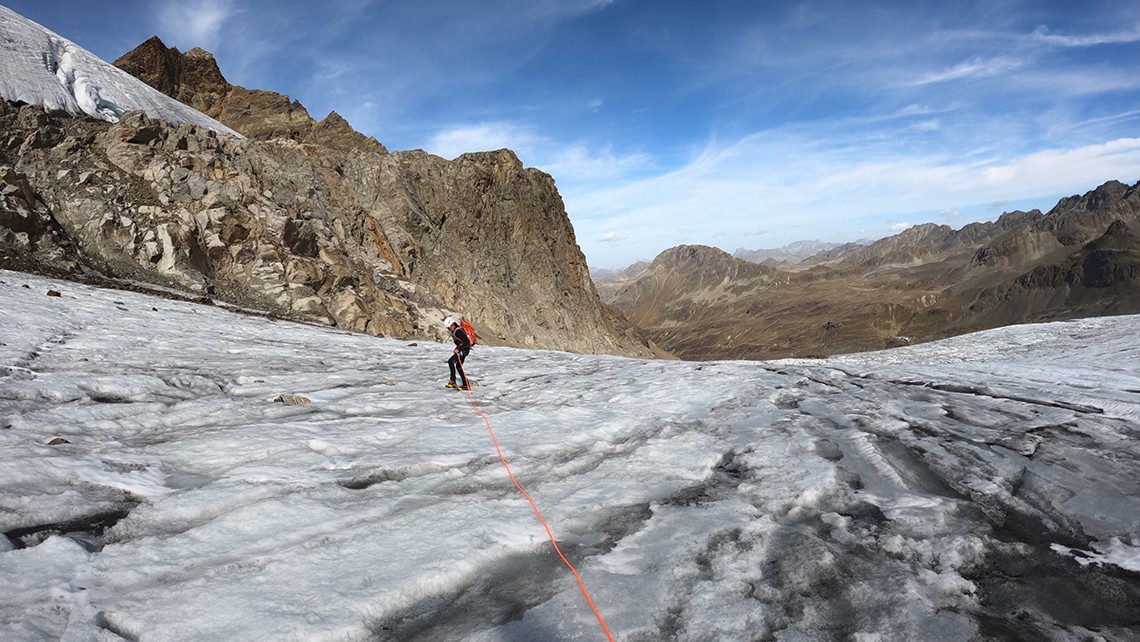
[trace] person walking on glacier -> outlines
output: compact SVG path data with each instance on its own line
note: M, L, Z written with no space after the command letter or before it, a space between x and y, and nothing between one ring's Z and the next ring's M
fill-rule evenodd
M457 322L451 317L447 317L444 322L455 344L455 348L448 362L450 371L449 383L445 384L447 388L456 388L456 374L458 370L461 382L458 387L459 391L469 389L469 382L463 366L465 360L475 342L474 332L470 328L470 324Z

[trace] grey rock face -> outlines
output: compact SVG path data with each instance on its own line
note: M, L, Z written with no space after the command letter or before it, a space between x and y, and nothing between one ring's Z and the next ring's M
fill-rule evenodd
M114 124L0 102L0 243L6 257L66 270L82 265L106 275L166 285L295 318L378 335L444 339L439 320L447 314L467 316L479 329L482 342L583 352L651 356L645 341L626 321L600 304L552 178L536 170L524 168L510 151L465 155L451 162L419 151L391 153L340 149L288 140L243 140L188 126L171 127L133 111Z

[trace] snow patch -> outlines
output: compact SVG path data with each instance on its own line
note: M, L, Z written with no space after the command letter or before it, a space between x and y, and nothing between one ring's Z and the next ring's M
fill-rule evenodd
M1051 545L1052 550L1061 554L1071 557L1084 567L1090 564L1111 564L1130 571L1140 572L1140 546L1135 546L1124 543L1120 538L1112 538L1105 544L1093 543L1094 551L1085 551L1064 546L1056 543Z

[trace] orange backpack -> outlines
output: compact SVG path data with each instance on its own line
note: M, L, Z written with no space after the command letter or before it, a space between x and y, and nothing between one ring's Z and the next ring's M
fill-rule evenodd
M467 336L470 342L471 346L475 345L477 341L476 333L472 325L465 319L462 319L458 322L461 328Z

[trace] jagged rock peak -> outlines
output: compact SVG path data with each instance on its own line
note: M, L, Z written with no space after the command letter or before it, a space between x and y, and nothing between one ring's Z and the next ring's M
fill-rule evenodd
M199 47L195 47L184 54L184 58L196 58L207 59L211 61L215 60L213 54ZM216 67L216 61L214 63ZM155 39L157 39L156 35Z
M1121 246L1131 249L1137 249L1136 236L1130 226L1122 220L1116 219L1106 230L1102 236L1090 243L1090 247L1097 249Z
M113 62L115 66L127 72L168 96L186 104L212 117L217 117L219 103L229 86L212 55L198 48L187 54L181 54L177 48L169 47L156 35Z
M1060 200L1053 211L1077 210L1097 211L1110 207L1122 200L1134 188L1116 180L1110 180L1083 195L1074 195Z
M335 111L331 111L319 124L332 128L341 128L346 127L351 128L348 122L340 115Z
M257 140L285 138L344 151L387 153L387 149L375 139L356 132L341 115L332 112L321 123L314 120L300 102L275 92L247 88L230 84L222 74L212 53L197 47L184 54L176 48L166 46L156 35L116 60L115 65L163 93L216 119L244 135Z

